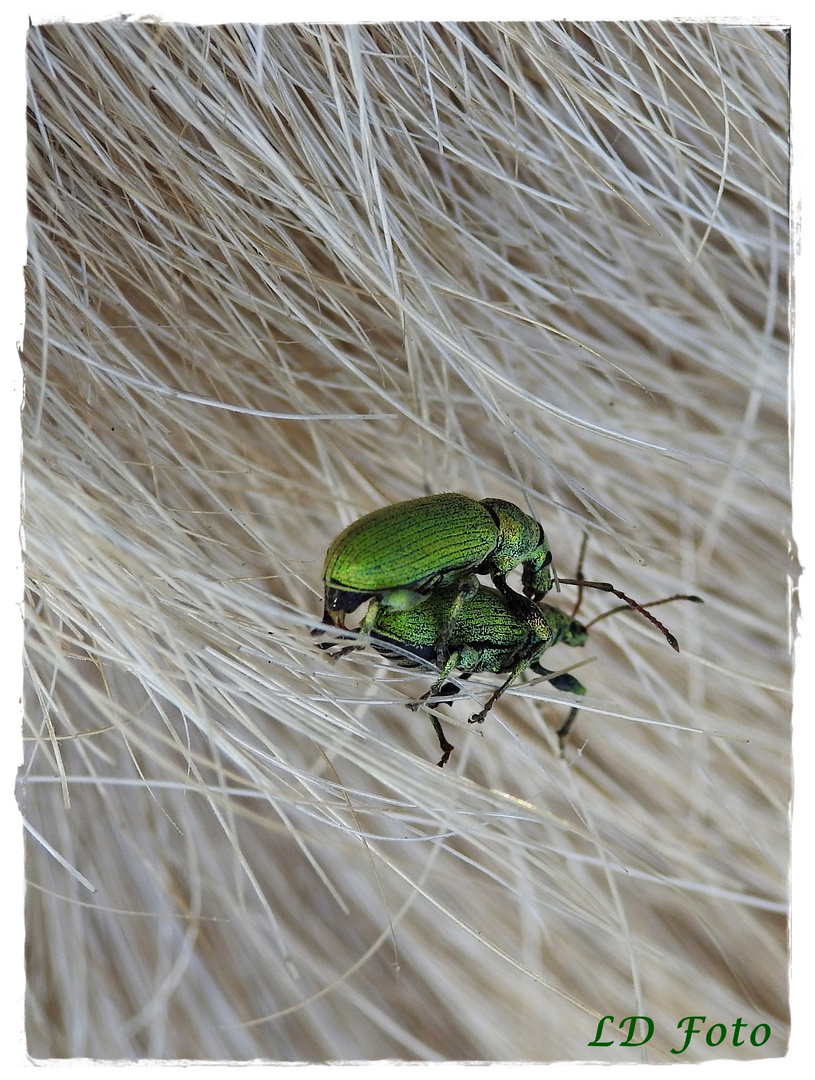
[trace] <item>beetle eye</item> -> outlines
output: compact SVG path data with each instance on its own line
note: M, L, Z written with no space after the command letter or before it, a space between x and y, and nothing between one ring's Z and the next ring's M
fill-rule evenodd
M547 552L542 563L543 568L547 567L551 564L553 556L551 550Z

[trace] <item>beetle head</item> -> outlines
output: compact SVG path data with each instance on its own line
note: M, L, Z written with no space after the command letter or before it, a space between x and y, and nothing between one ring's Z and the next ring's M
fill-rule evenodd
M564 629L560 640L567 645L577 647L585 645L588 638L588 631L585 625L575 619L570 619Z
M539 609L550 629L552 635L547 647L560 643L575 647L584 646L588 638L588 631L586 626L567 613L549 604L542 604Z
M506 575L519 564L523 562L523 589L527 597L538 600L551 590L553 582L550 566L552 559L551 551L540 523L522 511L518 506L501 499L486 499L481 502L491 512L498 528L498 540L491 559L494 568Z

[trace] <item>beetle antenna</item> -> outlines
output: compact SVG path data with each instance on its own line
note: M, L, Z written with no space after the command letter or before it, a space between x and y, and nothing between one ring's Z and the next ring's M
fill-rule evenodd
M675 594L666 598L640 605L644 609L650 609L657 606L679 600L689 601L696 603L704 603L703 599L697 595L685 594ZM587 624L585 624L587 628L592 626L599 621L612 615L622 612L630 610L628 604L615 607L604 612L598 615Z
M581 588L594 588L611 593L622 599L629 608L637 611L662 632L669 644L675 651L680 652L679 644L675 636L654 616L643 606L623 592L606 582L596 582L586 581L581 577L573 579L561 579L561 583L575 585ZM658 601L649 606L679 598L680 596L668 598L664 601ZM598 617L599 618L612 614L612 610ZM594 619L587 627L593 625L598 619ZM625 610L623 607L615 610ZM697 603L700 598L696 598Z

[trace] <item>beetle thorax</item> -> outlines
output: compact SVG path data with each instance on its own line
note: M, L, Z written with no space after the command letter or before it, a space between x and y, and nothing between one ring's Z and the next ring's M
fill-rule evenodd
M497 543L491 559L496 568L507 573L539 546L541 532L539 524L513 504L500 499L486 499L481 502L488 509L495 519L498 527Z

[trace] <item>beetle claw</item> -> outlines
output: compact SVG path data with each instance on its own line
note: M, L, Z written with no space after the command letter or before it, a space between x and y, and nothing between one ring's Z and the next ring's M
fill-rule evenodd
M444 748L444 752L442 757L437 764L441 769L447 763L454 748L453 744L446 744L448 745Z

